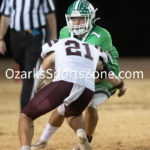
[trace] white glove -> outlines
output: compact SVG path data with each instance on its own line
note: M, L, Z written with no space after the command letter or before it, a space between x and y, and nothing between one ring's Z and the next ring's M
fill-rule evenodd
M41 66L39 70L35 75L34 84L34 88L36 93L43 88L46 84L45 76L45 72L42 68Z

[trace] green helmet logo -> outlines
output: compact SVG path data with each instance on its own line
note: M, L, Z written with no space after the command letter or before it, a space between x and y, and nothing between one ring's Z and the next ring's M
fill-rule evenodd
M69 6L67 13L65 16L66 16L66 20L69 31L75 35L81 35L85 33L86 33L92 29L95 19L95 10L91 3L90 3L86 0L76 0L74 3ZM72 19L75 18L79 18L77 17L82 18L86 19L85 20L83 24L75 25L73 24Z

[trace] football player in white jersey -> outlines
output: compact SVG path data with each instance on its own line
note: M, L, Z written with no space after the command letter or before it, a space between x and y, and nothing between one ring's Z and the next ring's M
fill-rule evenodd
M68 123L72 129L76 132L78 137L81 150L91 150L91 147L88 141L86 134L84 130L84 126L82 118L82 113L89 103L94 93L95 80L94 75L97 65L100 69L99 72L106 67L107 57L105 53L99 48L73 38L67 38L69 39L60 40L55 44L51 47L47 44L43 45L43 50L41 55L44 59L40 69L39 70L36 75L35 84L36 89L41 89L34 97L30 102L22 111L20 114L18 130L19 132L19 137L21 146L21 150L31 150L31 142L33 135L33 121L40 116L54 109L60 105L64 106L64 115L67 119ZM55 76L53 81L43 88L44 81L43 76L46 76L46 72L48 68L52 68L55 65L56 76ZM114 74L114 78L110 80L113 85L121 88L120 92L124 92L123 82L118 78ZM83 78L80 78L80 74L77 73L83 73ZM87 69L90 72L87 79ZM63 76L64 73L70 76ZM63 75L58 76L58 72ZM77 71L76 75L73 71Z
M86 0L75 0L68 8L67 13L65 14L67 26L63 27L60 31L59 38L62 39L70 37L74 37L82 41L95 45L100 46L107 54L109 56L107 66L117 75L119 75L119 71L120 71L118 62L118 58L119 56L117 50L114 46L112 42L112 39L109 32L105 29L97 25L96 25L95 21L99 18L96 18L96 10L98 10L94 8L91 3ZM98 106L110 98L117 90L111 83L106 80L101 80L95 84L95 93L91 101L85 111L85 131L86 131L89 142L92 142L94 132L96 128L99 119L98 114L98 109L97 111ZM41 149L46 147L48 143L48 141L56 131L61 126L63 122L65 117L63 115L63 107L59 106L51 115L51 116L46 126L41 135L39 140L38 140L32 145L32 149L36 150L41 148ZM73 150L79 150L79 148L78 143L74 148Z

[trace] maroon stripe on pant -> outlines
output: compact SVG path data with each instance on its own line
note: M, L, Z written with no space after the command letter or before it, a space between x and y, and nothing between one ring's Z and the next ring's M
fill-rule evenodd
M58 106L63 103L64 99L69 96L70 93L73 86L73 83L62 81L58 81L56 82L52 82L46 86L40 91L36 94L35 95L28 105L21 111L33 120L39 117L40 116L45 114L50 111L54 109Z

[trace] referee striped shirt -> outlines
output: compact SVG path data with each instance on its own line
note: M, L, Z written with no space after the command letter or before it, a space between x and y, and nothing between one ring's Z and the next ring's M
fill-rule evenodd
M54 0L3 0L1 6L0 11L1 15L4 15L10 17L10 27L11 29L15 29L17 31L26 31L32 29L39 28L45 26L46 26L46 14L49 14L55 11L55 7L53 1Z

